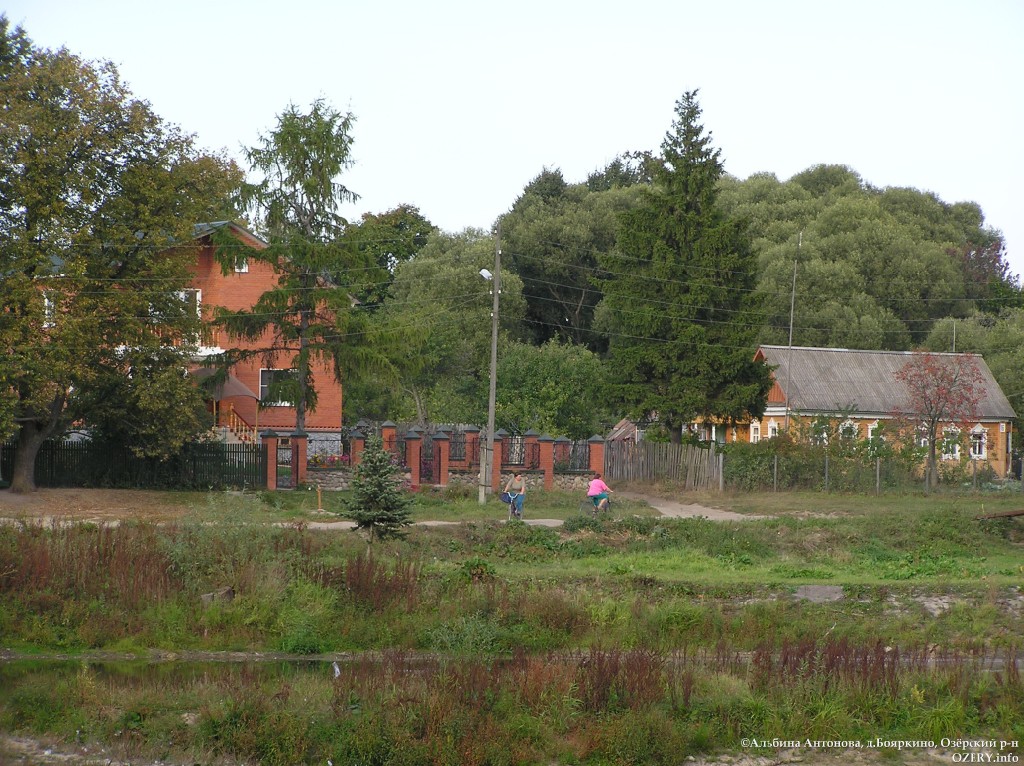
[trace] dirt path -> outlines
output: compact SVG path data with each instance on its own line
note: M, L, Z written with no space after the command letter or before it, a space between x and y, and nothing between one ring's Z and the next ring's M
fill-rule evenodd
M672 500L626 492L621 492L620 496L627 499L645 502L657 510L664 516L674 518L698 518L702 517L716 521L741 521L771 518L771 516L748 514L742 514L697 504L684 504Z
M0 519L30 519L48 524L56 520L113 523L126 519L164 523L181 519L190 513L194 496L175 497L172 493L135 490L73 489L53 488L22 495L0 490ZM666 517L677 518L705 518L717 521L742 521L769 517L751 514L741 514L697 504L684 504L668 499L622 491L618 497L646 503ZM342 520L308 521L308 528L326 530L345 530L355 527L352 522ZM525 522L532 526L559 527L562 523L561 519L529 518ZM423 521L417 523L424 526L438 526L460 523L452 521Z

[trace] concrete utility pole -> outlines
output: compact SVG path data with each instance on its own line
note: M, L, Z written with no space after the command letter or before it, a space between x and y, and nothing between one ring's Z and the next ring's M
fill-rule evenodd
M493 468L496 396L497 356L499 301L501 283L500 258L501 254L500 241L500 221L498 222L496 236L495 265L492 286L493 297L492 314L492 328L487 431L486 440L481 444L482 450L480 465L479 492L479 505L485 504ZM486 269L482 269L481 274L487 280Z

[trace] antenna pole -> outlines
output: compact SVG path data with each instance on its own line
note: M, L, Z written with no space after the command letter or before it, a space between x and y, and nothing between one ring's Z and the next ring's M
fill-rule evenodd
M790 395L792 372L792 365L791 361L792 355L793 335L793 331L795 308L795 293L797 277L797 270L799 255L802 243L802 229L798 238L797 258L794 259L793 277L791 295L791 306L789 330L789 342L787 366L787 386L784 394L786 398L786 412L785 417L784 430L788 430L790 415Z

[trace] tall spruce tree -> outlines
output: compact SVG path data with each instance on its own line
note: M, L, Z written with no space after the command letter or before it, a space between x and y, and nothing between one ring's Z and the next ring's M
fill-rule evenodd
M404 537L403 528L411 524L411 498L401 487L396 468L391 459L391 453L385 450L380 437L373 437L368 440L352 482L352 496L343 515L356 523L356 528L368 530L370 543L376 538L383 540Z
M616 251L598 256L610 276L603 282L604 296L599 313L599 325L610 333L609 355L615 392L634 417L657 416L675 443L681 440L683 426L700 415L726 422L762 415L771 383L769 368L753 361L759 317L756 293L756 265L744 222L727 218L717 204L717 183L724 173L719 150L712 147L711 137L699 122L701 114L696 91L690 91L676 103L676 118L663 140L660 161L651 163L654 186L645 192L639 207L622 215Z

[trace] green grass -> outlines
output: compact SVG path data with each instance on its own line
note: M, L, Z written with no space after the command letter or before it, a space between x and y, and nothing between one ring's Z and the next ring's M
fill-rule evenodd
M799 740L813 733L904 737L1019 734L1020 674L938 673L913 666L893 681L874 675L839 684L815 665L830 653L859 658L847 668L870 668L875 646L901 647L906 658L928 646L952 653L1011 653L1024 633L1020 591L1024 520L978 521L980 503L989 511L1014 507L1004 496L867 498L796 493L753 497L672 495L675 499L775 517L739 522L661 518L642 503L617 503L614 518L578 516L578 495L530 492L525 516L566 520L558 529L506 522L504 505L454 491L417 493L415 517L463 524L412 527L406 539L372 546L353 531L318 531L298 522L317 520L315 491L194 495L192 515L177 524L0 526L0 631L6 647L30 654L111 651L145 656L150 650L321 653L369 652L397 665L385 673L368 663L341 689L322 676L267 678L236 667L223 681L113 683L84 670L41 684L45 669L0 677L0 729L125 743L161 757L186 742L201 763L219 756L269 763L302 762L304 758L401 763L394 742L411 758L444 763L676 763L681 754L737 748L737 737L752 729ZM816 604L795 597L806 583L841 586L843 600ZM424 675L399 670L403 657L440 664ZM689 674L670 671L666 657L703 658ZM203 603L201 595L231 585L236 593L232 601ZM767 651L757 672L734 658ZM324 493L324 507L341 509L345 493ZM566 671L564 657L592 658ZM797 658L789 665L772 664L787 651ZM521 674L502 675L508 662Z

